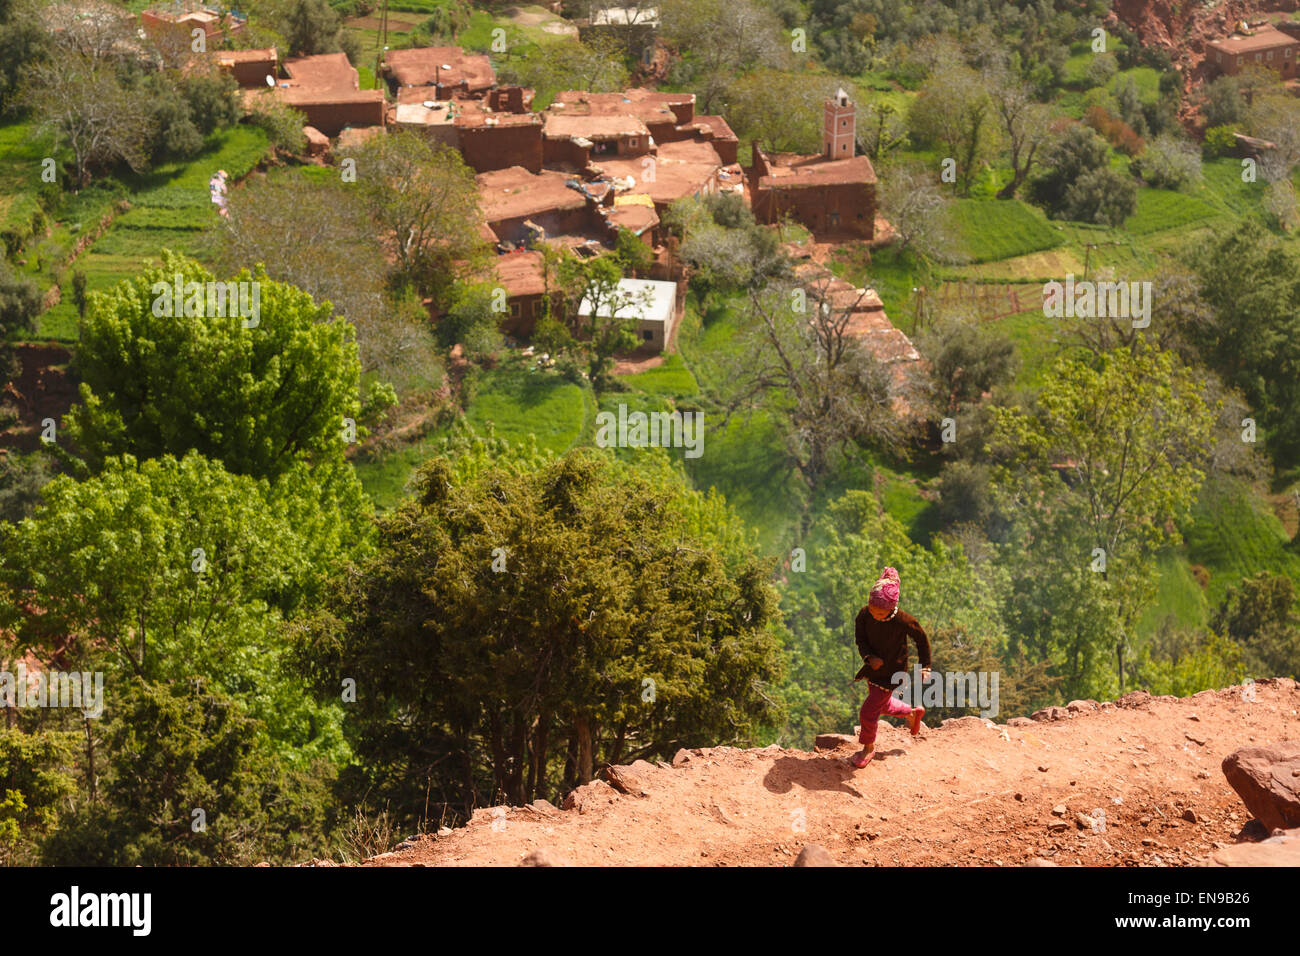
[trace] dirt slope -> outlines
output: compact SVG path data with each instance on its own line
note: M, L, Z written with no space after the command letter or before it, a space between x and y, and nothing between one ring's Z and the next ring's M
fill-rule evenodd
M807 842L823 845L843 865L1019 865L1038 856L1065 865L1177 865L1199 862L1218 845L1230 843L1250 817L1220 771L1222 758L1241 746L1300 737L1300 691L1292 680L1256 683L1253 703L1238 687L1181 699L1133 693L1112 704L1077 703L1012 727L969 717L924 730L917 739L882 721L875 762L856 771L843 759L853 748L847 744L834 751L717 748L679 753L673 766L640 762L621 771L634 793L624 795L600 780L574 793L574 809L558 810L541 801L534 807L480 809L469 825L441 837L424 837L365 863L385 866L516 865L534 849L562 862L578 865L788 865ZM1076 816L1104 809L1104 823L1096 826Z

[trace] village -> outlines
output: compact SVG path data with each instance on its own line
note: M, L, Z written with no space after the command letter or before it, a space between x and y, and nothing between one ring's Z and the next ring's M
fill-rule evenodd
M1174 866L1272 839L1230 759L1294 766L1280 734L1300 677L1300 44L1296 0L980 0L203 0L0 0L0 691L0 867L155 867L511 863L766 865L821 854L839 864ZM963 789L952 777L963 753L1002 764ZM663 837L643 855L608 835L631 825ZM973 819L931 832L935 811Z

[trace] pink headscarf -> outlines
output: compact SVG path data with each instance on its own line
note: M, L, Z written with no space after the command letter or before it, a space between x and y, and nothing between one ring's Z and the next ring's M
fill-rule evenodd
M892 567L886 567L871 589L869 603L872 606L884 609L891 609L897 606L900 596L900 578L896 569Z

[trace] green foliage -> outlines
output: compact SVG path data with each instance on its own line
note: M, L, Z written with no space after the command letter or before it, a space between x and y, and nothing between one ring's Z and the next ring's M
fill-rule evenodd
M1211 310L1210 320L1190 327L1188 337L1198 348L1203 361L1243 394L1266 432L1265 447L1279 465L1288 466L1300 461L1300 360L1300 261L1294 253L1251 223L1242 223L1234 231L1211 239L1198 250L1193 259L1202 297Z
M263 271L239 274L235 281L256 283L261 292L258 325L244 329L241 315L155 315L161 299L172 313L173 284L197 282L199 289L216 278L193 261L165 252L161 264L108 292L95 295L84 323L76 363L81 378L80 403L69 415L69 431L94 468L111 455L130 453L142 458L195 451L224 463L231 472L276 478L292 468L295 462L342 460L344 417L357 418L360 369L352 326L296 288L268 279Z
M1127 644L1140 611L1153 595L1152 555L1179 538L1174 526L1188 515L1204 476L1215 415L1207 406L1196 374L1176 364L1172 355L1141 344L1132 350L1119 348L1089 360L1058 358L1031 411L995 406L993 446L1004 455L994 474L1026 518L1029 542L1008 545L1021 550L1025 599L1017 603L1022 635L1035 632L1034 614L1024 609L1034 595L1039 606L1098 614L1114 641L1119 688L1124 688ZM1068 666L1070 688L1098 689L1097 657L1101 638L1095 623L1077 637L1069 634L1076 617L1063 614L1046 622L1054 635L1046 645L1038 634L1040 655Z
M1106 141L1085 126L1073 125L1047 147L1042 160L1043 171L1029 182L1032 199L1043 206L1052 217L1117 226L1136 211L1137 187L1132 178L1110 167Z
M34 320L40 309L41 299L40 289L33 280L24 276L11 267L8 262L0 258L0 339L6 338L32 331Z
M944 629L989 652L998 652L1006 638L997 598L1000 572L990 567L977 568L957 549L937 542L931 550L911 542L903 524L883 511L879 502L869 492L851 491L832 502L810 532L806 572L790 574L783 598L791 676L782 690L789 714L781 738L805 746L813 735L833 729L850 730L862 696L852 679L861 662L854 641L854 622L883 566L897 567L903 584L901 607L917 618L930 635Z
M2 728L0 732L0 832L0 866L27 861L34 840L57 824L59 804L77 788L71 770L78 734L44 730L32 732L17 728Z
M41 490L50 479L54 471L49 458L38 452L22 455L12 452L0 459L0 521L16 522L27 516L36 505L40 498Z
M439 345L448 349L459 343L468 357L476 357L495 352L503 346L503 337L498 326L502 314L494 309L497 297L491 284L479 284L461 288L448 312L438 321L435 332Z
M248 107L249 122L264 131L272 147L294 154L301 154L306 148L306 137L302 127L308 124L304 113L270 97L255 97Z
M1261 571L1251 577L1243 578L1239 586L1230 587L1214 613L1211 623L1216 632L1236 641L1243 648L1245 665L1250 672L1260 677L1295 676L1300 667L1300 611L1297 607L1295 584L1290 577L1268 571Z
M31 517L5 531L0 579L15 594L30 594L33 604L5 611L19 640L47 655L66 647L67 635L79 635L74 662L92 670L106 667L113 681L133 675L166 682L197 674L242 699L253 715L266 723L284 758L295 763L321 756L338 757L342 752L335 710L310 703L283 669L277 623L312 602L322 582L343 557L359 547L361 503L350 470L344 483L347 508L330 497L339 493L301 466L275 486L229 472L193 453L180 461L168 457L140 463L129 457L109 460L100 475L80 482L65 476L54 479L44 490L45 503Z
M60 827L42 846L42 863L56 866L138 866L249 865L259 861L296 862L319 854L325 846L327 779L323 774L280 769L257 724L234 699L202 680L183 679L165 684L126 679L114 695L113 717L106 731L108 766L99 802L83 804L62 819Z
M760 564L730 565L720 557L710 534L692 534L691 492L666 472L642 473L602 455L579 451L533 472L492 464L470 477L459 476L451 460L435 458L420 473L415 499L381 522L379 553L336 589L331 605L304 634L302 658L322 693L334 694L343 675L367 674L346 724L361 764L356 788L386 802L404 820L420 819L431 802L463 812L499 791L515 803L557 793L591 777L596 767L709 741L744 739L776 717L767 687L780 676L774 638L775 598Z

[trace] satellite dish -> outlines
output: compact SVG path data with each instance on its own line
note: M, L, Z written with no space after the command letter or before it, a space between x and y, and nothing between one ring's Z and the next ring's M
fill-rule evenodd
M268 74L265 79L268 87L274 88L276 84L273 76Z
M430 100L426 100L421 104L427 109L433 109L437 108L438 104L436 101Z

